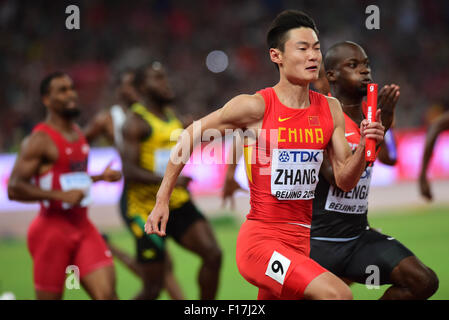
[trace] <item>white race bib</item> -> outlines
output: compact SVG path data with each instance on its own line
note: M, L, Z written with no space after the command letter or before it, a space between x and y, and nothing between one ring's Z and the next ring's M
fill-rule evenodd
M329 211L334 211L343 213L354 214L361 214L365 213L368 207L368 193L371 179L372 167L367 167L363 173L358 183L355 188L348 192L345 192L331 185L330 187L325 206L325 209Z
M90 190L92 183L91 177L85 172L73 172L60 175L60 183L62 191L67 191L77 189L83 190L86 196L82 200L80 204L81 207L87 207L91 202ZM63 209L67 209L71 208L71 205L63 202L62 205Z
M165 174L166 168L170 158L171 149L157 149L154 153L154 157L155 165L154 169L156 174L162 177Z
M309 149L273 149L271 163L271 194L280 200L302 200L313 199L316 186L319 180L318 176L323 157L323 150Z

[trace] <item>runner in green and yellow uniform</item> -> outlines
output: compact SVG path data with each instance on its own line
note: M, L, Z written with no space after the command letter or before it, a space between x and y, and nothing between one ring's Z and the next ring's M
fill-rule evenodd
M148 299L153 299L157 298L163 286L163 276L166 259L165 239L155 235L147 235L144 231L144 226L148 216L155 204L157 193L169 159L171 148L176 144L177 138L183 130L183 125L169 106L174 97L172 89L169 85L165 69L158 61L137 70L134 80L134 85L139 93L142 101L132 105L123 128L123 152L122 157L125 186L121 201L121 209L123 217L136 239L137 253L137 260L143 271L144 288L137 298ZM185 248L199 255L202 260L198 278L200 289L200 299L214 299L217 291L221 259L221 252L210 225L192 202L186 187L191 178L181 177L170 199L170 209L172 213L172 218L168 224L167 233L173 237L175 241Z

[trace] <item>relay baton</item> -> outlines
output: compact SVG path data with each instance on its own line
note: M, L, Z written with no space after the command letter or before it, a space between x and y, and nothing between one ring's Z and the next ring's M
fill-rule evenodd
M377 103L378 85L375 83L369 83L367 86L367 112L366 117L369 123L375 122L376 113L377 109ZM367 162L374 162L376 158L376 140L367 138L366 141L365 154L365 158Z

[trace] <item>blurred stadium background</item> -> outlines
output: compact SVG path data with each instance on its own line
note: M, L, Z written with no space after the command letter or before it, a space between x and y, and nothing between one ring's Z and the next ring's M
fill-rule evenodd
M362 44L370 58L375 81L381 85L395 83L401 86L401 95L396 111L395 131L398 150L398 163L394 168L376 164L370 198L370 220L372 225L400 240L438 274L441 286L433 299L449 299L449 134L444 134L438 140L430 170L435 201L430 204L420 198L416 181L422 154L426 127L443 112L449 109L449 1L363 1L351 0L319 1L256 0L248 1L142 1L97 0L83 1L31 1L1 0L0 5L0 244L0 293L11 292L19 299L33 299L32 266L25 240L26 231L37 210L37 205L23 204L8 201L6 191L10 171L20 142L43 117L46 112L39 102L38 84L47 73L57 70L65 71L74 78L83 112L78 122L83 126L97 112L111 105L115 99L112 91L115 74L126 68L138 66L154 58L165 64L178 97L176 103L182 113L192 115L195 120L220 106L231 97L240 93L249 93L274 84L277 79L277 73L269 60L265 43L265 33L271 20L283 9L299 9L311 14L319 27L323 53L335 42L349 40ZM183 172L195 178L190 188L198 204L211 219L224 252L219 299L255 299L257 291L240 276L235 265L235 241L239 226L249 208L247 193L239 192L235 209L221 208L220 191L223 181L225 165L211 164L189 164ZM131 236L121 222L116 204L122 185L101 184L95 185L90 215L99 228L110 235L111 241L131 253L135 252ZM198 260L170 241L176 274L188 299L196 299L199 293L195 283ZM115 151L100 140L92 150L89 169L93 173L102 169L112 159L116 159L116 166L120 168L120 160ZM117 262L118 293L121 299L131 299L141 283ZM372 3L380 8L380 30L367 30L365 26L365 8ZM80 30L67 30L65 8L72 4L79 6L81 19ZM370 290L356 284L354 291L355 299L376 299L386 289ZM65 297L71 299L83 299L88 297L82 290L67 290ZM246 179L243 167L239 166L236 177L246 189ZM221 147L225 158L225 142Z

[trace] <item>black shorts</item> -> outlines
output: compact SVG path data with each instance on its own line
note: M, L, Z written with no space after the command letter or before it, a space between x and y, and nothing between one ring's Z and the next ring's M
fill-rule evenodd
M137 260L139 263L158 262L163 261L166 253L165 244L166 237L159 237L158 235L154 234L149 235L145 233L144 228L146 222L141 215L129 216L127 213L126 196L122 194L121 201L121 215L136 240L136 248ZM193 203L189 200L179 208L170 211L170 217L168 221L166 230L167 236L172 236L179 244L182 237L192 224L199 220L205 220L205 218L201 212L197 209Z
M366 281L374 272L374 268L368 266L377 266L379 271L379 285L391 284L390 276L394 268L405 258L414 255L411 251L398 241L392 237L383 234L370 228L364 231L357 239L344 242L317 240L311 238L311 246L310 257L322 266L339 277L348 279L352 281L364 284L373 284Z

